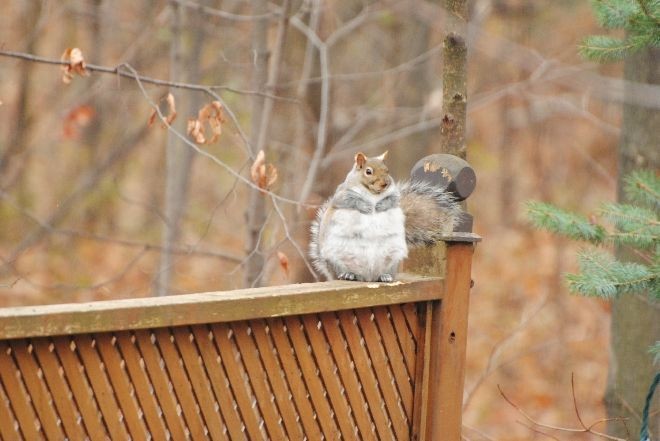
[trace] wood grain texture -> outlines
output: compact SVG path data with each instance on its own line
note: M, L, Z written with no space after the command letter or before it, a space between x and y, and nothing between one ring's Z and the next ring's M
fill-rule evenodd
M469 243L455 243L447 247L447 293L441 301L432 301L431 345L430 364L427 440L460 440L462 427L462 408L467 336L467 327L470 285L471 263L473 251L473 245Z
M99 352L102 358L103 362L124 417L133 440L146 440L148 436L142 420L139 416L138 405L134 398L133 387L129 380L126 370L122 368L122 358L118 353L113 341L113 337L110 333L100 334L95 336L96 344Z
M60 374L59 364L54 353L51 350L51 343L45 339L35 339L33 342L34 352L41 367L46 384L50 391L65 430L67 438L71 440L83 440L84 436L82 428L77 421L78 419L77 410L73 407L74 401L69 399L68 394L68 388L63 377Z
M77 352L81 360L100 410L104 421L112 439L128 439L129 436L123 423L123 419L116 401L115 396L109 383L98 353L95 347L95 343L90 335L80 335L76 340L76 346Z
M39 419L42 425L47 439L64 439L64 434L58 421L59 417L56 412L52 397L45 384L42 380L42 374L39 372L40 368L35 361L27 342L23 340L16 340L10 342L11 347L14 354L28 392Z
M400 280L390 284L335 281L238 290L225 292L203 293L173 296L103 301L75 304L49 305L30 307L0 308L0 339L19 338L140 329L222 322L341 310L437 299L442 291L443 282L440 278L401 275Z
M15 415L19 423L22 435L27 439L43 439L43 435L40 430L41 425L35 424L37 417L29 401L29 396L24 386L17 377L16 373L18 369L10 353L7 342L0 342L0 377L6 391L7 396L11 398L11 405Z
M278 360L277 353L269 336L269 328L267 324L264 320L256 320L249 323L251 328L258 348L260 357L263 362L265 370L268 376L269 382L273 390L275 400L277 404L287 432L287 438L294 441L302 441L304 438L304 434L299 422L298 417L293 398L284 378L283 368Z
M317 373L317 368L311 350L308 350L308 344L298 317L286 317L285 320L288 334L298 360L299 366L313 405L315 411L326 440L338 440L340 437L340 433L333 416L333 411L327 398L325 389L322 382Z
M168 372L175 393L181 408L190 435L193 440L206 440L206 433L203 421L199 412L199 406L196 401L192 390L192 386L180 361L179 354L175 346L169 330L165 328L154 329L154 335L162 356L165 367Z
M339 377L345 389L360 435L363 440L371 440L375 441L377 438L372 427L371 419L367 409L363 404L367 401L362 393L362 387L359 382L355 369L351 367L352 363L350 354L342 336L339 321L334 313L325 313L320 315L323 330L328 341L338 369Z
M148 373L155 394L158 400L161 409L170 432L175 439L186 439L185 433L184 424L177 411L177 407L178 403L174 394L170 392L169 385L170 381L167 375L165 367L161 365L161 357L155 342L151 340L151 332L142 330L135 332L136 342L142 355L145 368Z
M0 324L10 324L0 341L0 435L5 438L46 439L160 439L222 440L277 439L446 440L460 439L461 409L467 313L472 243L452 242L427 251L426 257L442 259L424 266L448 277L405 277L405 282L390 284L338 282L111 302L0 310Z
M77 407L81 413L82 420L87 432L95 434L100 438L105 438L107 433L101 420L101 415L94 395L86 375L83 374L84 369L80 361L75 352L75 346L68 337L54 337L53 341L58 358L63 370L72 393L72 400L76 402Z
M185 326L0 341L0 385L0 434L3 438L52 439L200 439L235 440L258 439L407 440L414 431L411 426L415 413L413 408L417 390L415 376L418 355L415 351L414 339L423 340L416 305L396 304L323 313ZM403 349L401 342L408 342L408 350Z
M156 440L163 440L167 439L165 426L164 422L159 414L159 410L155 395L150 392L150 382L145 370L140 361L140 355L134 342L129 332L122 332L117 334L117 343L120 349L133 385L134 385L138 400L151 436Z
M193 332L202 357L203 363L220 408L229 435L232 440L242 441L247 439L243 429L243 424L237 408L234 407L234 396L216 348L213 343L212 334L206 326L193 326Z
M18 431L18 426L14 422L14 417L12 414L10 407L10 402L0 382L0 438L8 440L20 438L20 434Z

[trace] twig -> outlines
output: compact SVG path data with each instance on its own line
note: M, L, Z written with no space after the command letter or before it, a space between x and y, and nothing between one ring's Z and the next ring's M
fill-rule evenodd
M22 215L38 225L42 228L50 233L90 240L115 244L126 247L133 248L142 248L148 251L161 251L165 248L159 245L143 242L120 239L69 229L60 229L55 227L40 219L35 215L22 207L5 192L0 189L0 197ZM242 257L232 253L224 251L204 250L199 250L192 247L175 247L170 249L173 254L203 257L216 258L233 262L240 262Z
M0 288L5 289L9 288L13 288L16 284L17 282L21 280L21 277L17 278L12 282L7 284L0 284Z
M250 187L256 190L269 195L275 199L283 202L308 207L315 208L318 206L311 204L302 204L295 200L283 197L270 191L259 187L251 181L238 173L232 168L214 155L202 149L172 127L166 123L166 119L159 107L151 98L144 87L140 77L132 66L125 64L121 65L134 74L130 77L135 79L142 93L146 100L156 113L162 123L166 125L167 129L191 148L201 155L209 159L226 170L233 176ZM213 94L218 98L217 95Z
M320 280L319 279L316 273L313 269L307 258L305 253L291 236L285 217L280 208L275 200L272 200L273 204L277 213L282 221L283 228L284 228L286 237L294 247L310 272L316 281Z
M433 129L440 126L442 122L442 117L437 117L416 123L385 134L360 144L348 145L331 153L324 158L322 165L325 167L337 159L346 151L368 151L391 143L398 140L417 133Z
M60 202L57 209L53 211L43 225L26 235L11 253L7 261L13 262L27 249L42 239L45 234L49 231L48 226L53 227L61 223L78 201L88 194L91 190L111 167L122 158L128 155L135 147L137 142L147 133L148 129L146 124L130 136L121 144L112 151L96 166L81 177L78 181L72 192Z
M262 189L241 175L215 156L206 151L201 149L167 123L165 117L162 113L159 107L149 96L132 66L126 65L126 67L135 73L135 79L145 98L156 112L159 118L167 127L169 131L200 154L210 159L230 172L233 176L256 190L260 191L269 195L283 223L288 238L302 257L307 267L316 279L316 276L300 247L290 235L286 224L286 220L284 216L281 212L276 202L279 201L296 204L304 206L311 206L308 204L301 204L296 201L285 198L269 191ZM249 258L248 254L245 259Z
M501 396L529 422L536 426L548 429L562 431L572 433L589 433L607 439L615 441L626 441L625 439L612 436L599 432L595 431L591 428L593 425L589 427L584 426L580 429L562 427L541 423L534 419L505 395L499 383L497 386Z
M469 405L477 390L485 381L491 373L498 369L502 365L494 365L499 358L504 348L521 332L527 328L534 318L547 304L550 298L550 293L548 292L535 308L510 332L503 338L494 345L489 356L485 370L480 375L464 398L462 409L465 411Z
M142 248L148 251L164 251L164 246L154 244L113 238L89 233L66 229L55 229L51 232L58 234L77 237L90 240L115 244L127 247L136 248ZM222 251L204 250L200 250L193 247L169 247L168 249L172 254L202 257L215 258L232 262L240 262L242 258L236 254Z
M290 5L290 0L284 0L280 19L278 23L278 27L275 47L271 59L271 65L268 72L267 82L265 86L265 90L270 91L275 89L279 80L279 76L282 62L288 27L288 16ZM264 150L269 129L274 103L270 97L266 97L264 101L259 130L256 146L256 151Z
M20 279L25 281L28 285L41 290L47 289L48 290L87 290L85 291L95 290L116 282L123 278L138 262L143 257L147 250L143 248L127 263L121 271L110 278L89 286L66 284L58 284L48 285L35 282L23 275L13 266L12 262L8 261L4 258L0 258L7 265L11 266L14 273L18 275Z
M560 441L559 438L535 428L532 426L526 424L518 420L515 422L530 430L541 435L548 437L557 441Z
M584 423L580 415L576 397L574 379L574 374L572 371L571 376L571 385L572 395L575 413L578 420L580 424L584 429L588 430L588 429Z
M217 85L205 85L159 79L122 70L122 67L127 66L127 63L122 63L114 67L110 67L93 64L85 64L86 69L93 72L112 74L122 77L135 80L137 75L141 82L160 86L202 92L209 94L210 91L221 90L238 94L249 95L257 95L276 100L298 103L295 98L284 97L271 94L267 92L255 91L239 89L227 86ZM14 51L0 50L0 56L15 58L38 63L56 65L68 65L70 62ZM214 98L218 97L212 94Z
M207 15L221 18L236 21L251 21L271 18L277 16L278 14L274 12L264 13L266 14L244 15L236 14L228 12L215 8L205 6L195 2L182 0L170 0L182 6L203 13Z
M463 427L469 429L488 441L495 441L494 439L486 434L480 430L467 424L463 423Z

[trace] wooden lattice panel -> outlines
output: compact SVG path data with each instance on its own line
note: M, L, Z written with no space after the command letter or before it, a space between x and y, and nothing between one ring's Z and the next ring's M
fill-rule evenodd
M426 303L408 304L214 324L0 341L0 436L4 439L134 439L303 440L339 439L352 440L410 440L414 420L418 419L421 370L417 364L424 328L421 311Z

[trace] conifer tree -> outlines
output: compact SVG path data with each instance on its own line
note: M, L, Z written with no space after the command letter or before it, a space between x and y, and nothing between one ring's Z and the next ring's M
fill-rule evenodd
M623 246L633 248L636 254L641 257L642 263L621 261L613 257L611 253L594 247L583 250L579 255L579 272L575 274L567 274L567 279L570 290L578 294L608 299L632 293L647 293L654 302L660 300L660 180L653 171L644 170L634 172L625 179L626 185L625 189L627 198L636 204L610 203L603 203L598 211L598 220L563 210L550 204L533 201L527 204L528 217L536 227L560 234L572 239L587 242L599 247Z
M530 217L536 218L536 224L597 245L614 247L615 257L596 248L580 253L580 272L567 278L572 291L588 295L597 295L611 299L612 307L610 361L605 402L609 417L625 417L627 428L614 418L608 422L608 434L622 438L638 432L641 440L649 440L650 425L656 432L660 430L660 418L649 418L651 403L653 395L647 384L658 385L660 349L660 306L658 300L658 275L660 264L658 256L658 188L656 172L660 169L660 108L634 99L636 86L660 86L660 0L591 0L595 16L602 27L624 36L598 35L587 37L579 47L580 53L587 59L599 62L624 61L624 92L628 99L624 102L619 154L618 204L603 205L599 215L611 224L609 228L580 216L550 207L532 203L529 207ZM644 352L650 347L655 359ZM647 168L648 172L637 172L641 168ZM656 394L655 407L659 403Z
M650 47L660 47L660 0L592 0L592 7L599 24L606 29L622 29L626 31L625 37L621 38L605 35L594 35L587 37L579 47L581 54L588 59L600 62L619 61L634 53Z

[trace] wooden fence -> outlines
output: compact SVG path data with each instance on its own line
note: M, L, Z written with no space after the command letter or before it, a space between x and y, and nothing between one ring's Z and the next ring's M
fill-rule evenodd
M409 273L393 284L338 281L153 298L0 309L0 437L4 440L161 439L226 440L460 440L470 269L475 235L455 234L435 246L416 250L406 264Z

